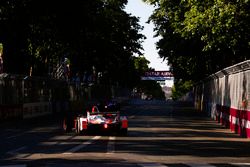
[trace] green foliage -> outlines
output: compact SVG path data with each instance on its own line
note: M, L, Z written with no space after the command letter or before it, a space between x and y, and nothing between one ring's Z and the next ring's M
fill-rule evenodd
M166 0L143 0L146 2L157 7L149 19L155 24L156 35L162 37L157 44L160 56L164 59L167 59L176 79L197 81L221 69L236 63L250 58L249 51L250 47L249 43L250 31L250 17L249 13L250 5L250 1L246 0L229 1L223 0L206 0L202 1L194 0L178 0L174 1Z
M141 76L145 74L145 72L149 70L149 66L148 66L150 62L143 56L138 56L140 57L134 57L134 62L135 68L139 74Z
M5 0L0 2L0 41L5 46L4 53L5 72L28 74L30 67L33 67L33 75L47 75L49 67L53 68L66 57L69 58L73 74L79 72L90 71L93 66L100 72L105 73L108 82L125 84L129 85L132 80L127 82L124 76L128 75L134 78L133 54L140 54L142 48L141 44L145 37L139 33L142 28L138 23L139 19L128 14L123 10L128 0L77 0L70 2L63 0L23 0L19 1Z
M0 43L0 57L2 55L3 49L3 45L4 44Z
M155 81L151 80L144 80L146 81L141 81L138 87L141 92L143 92L147 95L153 95L151 96L155 99L165 99L165 95L163 91L162 90L161 86Z
M173 100L175 100L180 98L187 93L192 89L193 85L192 81L188 81L178 80L177 82L176 80L172 89L172 96Z
M153 98L158 99L165 99L165 95L163 91L162 90L161 86L155 81L144 81L139 78L142 78L140 77L145 75L145 71L146 72L153 70L154 69L149 68L149 64L150 62L143 56L138 56L140 57L135 57L133 58L134 60L135 71L138 77L135 79L137 79L134 86L135 87L141 92L142 92L149 96L151 95Z

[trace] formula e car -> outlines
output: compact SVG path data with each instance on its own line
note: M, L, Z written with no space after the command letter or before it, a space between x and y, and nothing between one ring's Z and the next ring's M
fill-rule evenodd
M71 123L72 129L73 130L78 134L85 134L88 132L95 132L99 131L104 132L114 132L121 135L125 135L127 134L128 124L128 120L126 116L121 116L120 114L119 107L117 104L113 103L108 103L104 104L101 104L93 105L90 111L88 110L87 109L86 114L80 114L73 118L73 122L74 123ZM71 122L65 119L64 124L64 129L67 130L67 126L70 126L69 122ZM72 119L72 118L68 118L68 119Z

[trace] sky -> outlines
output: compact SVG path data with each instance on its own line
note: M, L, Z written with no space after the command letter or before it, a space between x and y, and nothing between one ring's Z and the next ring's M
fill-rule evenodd
M146 59L150 61L150 62L149 66L153 68L158 71L164 71L169 70L169 66L168 66L166 61L163 62L163 59L160 58L157 52L158 52L156 48L156 43L159 39L160 38L155 38L153 37L155 33L153 30L154 26L153 23L147 24L149 23L146 23L148 19L152 13L154 9L153 6L151 6L145 3L141 0L128 0L128 3L125 9L125 10L127 13L131 13L132 15L140 18L140 22L139 24L144 27L143 31L139 32L145 35L147 39L146 38L142 44L144 49L145 50L141 52L143 52Z

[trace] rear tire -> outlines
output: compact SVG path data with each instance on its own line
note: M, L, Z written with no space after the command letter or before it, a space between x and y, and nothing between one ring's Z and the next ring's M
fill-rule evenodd
M76 123L76 127L75 131L78 136L80 133L79 121L78 119Z
M74 127L74 118L72 114L71 113L67 113L67 115L65 115L63 123L63 128L67 133L72 132L72 131Z
M120 131L120 135L125 136L127 136L128 131L127 128L122 128Z
M63 123L62 127L64 132L66 132L67 128L66 121L66 119L63 119Z

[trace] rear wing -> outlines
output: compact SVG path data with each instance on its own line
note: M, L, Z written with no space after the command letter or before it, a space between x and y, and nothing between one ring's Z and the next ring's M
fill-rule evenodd
M119 111L113 112L114 111L110 112L87 112L87 116L90 115L88 116L93 115L118 115L121 113Z
M97 106L93 106L91 110L91 112L89 112L89 115L94 115L101 114L105 115L106 114L118 114L119 112L119 110L114 111L112 110L113 111L108 111L108 109L106 110L100 111L98 107Z

